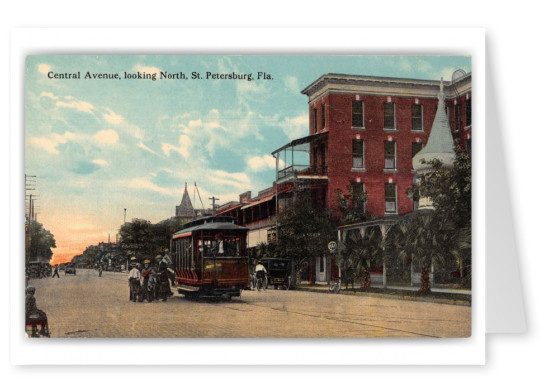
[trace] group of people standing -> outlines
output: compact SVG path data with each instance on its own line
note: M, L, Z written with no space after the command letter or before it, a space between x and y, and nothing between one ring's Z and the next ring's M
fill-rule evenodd
M135 257L131 257L131 268L128 277L130 292L130 300L135 302L137 301L142 302L145 300L152 302L158 300L166 301L168 297L173 295L170 286L170 280L174 286L174 273L168 267L167 261L157 254L154 265L149 259L145 259L142 266Z

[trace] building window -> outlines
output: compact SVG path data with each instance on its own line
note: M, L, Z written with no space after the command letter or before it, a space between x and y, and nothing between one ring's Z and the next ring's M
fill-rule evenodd
M323 144L321 144L321 173L322 175L326 175L327 174L326 169L326 154L325 145Z
M413 144L412 142L412 160L417 153L421 151L422 147L423 149L422 143L418 142L414 142Z
M471 137L470 139L469 137L466 141L466 151L469 153L471 153L472 149Z
M472 118L471 115L471 99L468 99L466 102L466 127L472 126L471 125Z
M353 168L359 169L363 169L364 167L364 148L363 141L361 140L354 139L352 142Z
M396 192L396 185L392 183L388 183L386 184L385 185L385 213L397 213Z
M326 125L326 115L325 104L322 104L321 109L321 128L324 129L325 129Z
M384 153L385 163L384 168L387 169L396 169L396 143L393 141L385 141L384 146Z
M455 107L455 130L458 131L459 131L460 127L460 120L461 116L460 115L461 107L458 103Z
M317 119L318 121L317 114L317 109L314 109L313 112L313 129L314 133L317 133L318 131L318 124Z
M395 107L394 103L390 102L385 102L384 107L384 129L388 129L392 130L396 129L395 124Z
M354 182L352 186L352 190L353 206L356 211L361 211L361 212L365 211L365 196L363 183Z
M363 128L364 126L364 115L363 102L357 100L352 102L352 126L358 128Z
M423 130L423 114L422 105L418 104L414 104L413 106L412 104L412 130L416 130L419 131Z
M313 162L314 174L317 174L318 158L318 147L314 147L313 150L313 155L312 160Z

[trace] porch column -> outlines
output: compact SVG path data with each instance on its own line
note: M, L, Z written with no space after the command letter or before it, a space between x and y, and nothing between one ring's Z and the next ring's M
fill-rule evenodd
M386 264L386 260L384 256L383 257L383 288L386 288L387 286ZM384 224L383 223L380 227L382 235L382 236L383 241L386 237L388 230L390 227Z

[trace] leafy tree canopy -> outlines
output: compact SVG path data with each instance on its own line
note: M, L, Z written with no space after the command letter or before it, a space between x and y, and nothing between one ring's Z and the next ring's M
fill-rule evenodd
M36 221L30 221L28 229L28 233L30 240L30 244L29 248L30 258L32 261L38 257L44 257L50 260L53 254L51 249L56 247L56 242L52 233L45 229L42 224Z
M336 191L336 195L338 204L338 208L340 216L340 220L345 224L351 224L363 221L368 221L373 219L373 215L365 211L365 206L368 200L368 195L363 191L358 191L354 192L354 183L351 181L347 187L347 191L346 193L339 189Z
M284 257L298 260L299 263L315 256L320 256L328 252L328 243L333 240L336 240L336 222L330 218L328 213L311 201L312 200L306 192L297 194L295 202L283 210L278 216L277 226L278 228L278 238L277 253Z
M422 178L419 184L413 188L414 194L430 197L433 203L438 218L447 220L452 222L457 229L467 228L471 226L471 212L472 198L471 173L472 169L471 162L471 154L456 146L455 151L456 157L452 167L444 167L439 160L434 160L430 163L434 170Z

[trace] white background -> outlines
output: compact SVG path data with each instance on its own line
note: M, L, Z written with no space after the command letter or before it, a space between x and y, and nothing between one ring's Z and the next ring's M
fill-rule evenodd
M521 272L529 330L527 334L515 336L487 336L486 367L440 367L284 368L285 374L292 374L291 379L283 380L282 368L164 368L146 372L141 368L118 367L72 368L32 368L12 367L8 361L9 321L5 316L2 322L4 384L10 389L28 389L34 385L54 389L109 387L139 384L143 388L161 383L163 387L174 387L176 381L187 378L210 389L219 386L228 389L249 387L261 377L269 390L277 378L289 386L345 388L349 387L397 389L404 388L409 390L441 388L449 390L462 390L472 386L510 389L545 383L548 361L544 355L549 347L549 301L546 287L550 274L549 256L546 249L549 215L546 200L550 188L545 170L551 131L546 122L546 102L549 86L549 54L545 50L546 37L550 35L546 13L537 2L527 1L511 5L502 4L499 8L479 2L420 2L402 1L354 4L343 2L300 6L295 2L282 1L264 6L255 1L244 5L236 1L224 3L210 2L202 8L194 5L176 6L160 1L144 4L135 3L118 7L112 2L51 2L3 6L2 21L1 92L3 112L3 140L8 140L10 95L9 90L9 34L12 27L197 27L206 26L229 27L247 26L258 27L450 27L486 27L487 64L493 75L495 96L508 164L508 176L512 186L510 190L514 207L513 214L520 252ZM9 142L1 145L2 168L9 166ZM2 221L9 220L8 192L3 192ZM8 285L4 283L2 314L8 314ZM2 248L7 250L10 230L4 222ZM404 35L404 46L416 44L414 37ZM3 184L8 184L9 170L3 169ZM9 276L6 271L3 275L5 282Z

